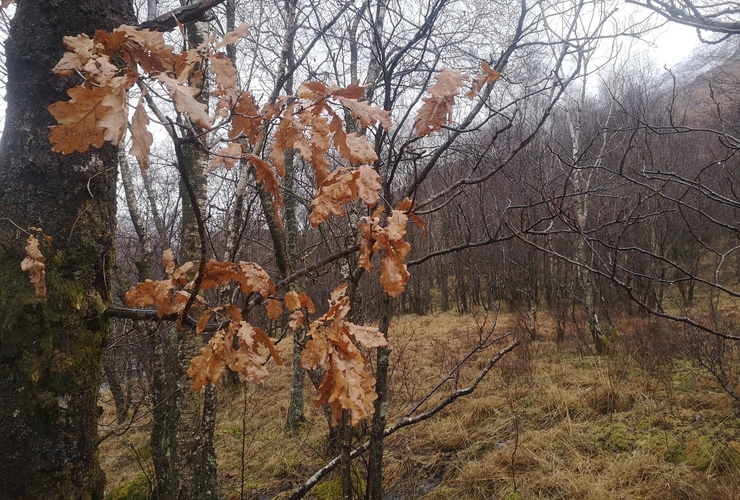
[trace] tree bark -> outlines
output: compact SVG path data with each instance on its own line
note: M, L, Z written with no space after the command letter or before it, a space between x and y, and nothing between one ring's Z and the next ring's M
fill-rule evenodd
M188 500L217 498L216 457L213 444L216 404L216 388L210 383L204 391L194 392L192 388L192 378L186 373L192 359L199 354L203 344L203 338L190 331L177 332L171 329L165 335L154 356L160 365L156 371L155 384L162 384L162 388L155 387L153 391L154 402L153 411L155 417L152 432L152 451L157 477L157 498ZM194 143L186 141L182 144L181 171L188 179L195 196L193 201L182 179L180 185L182 204L182 220L180 258L182 262L199 260L201 256L201 242L198 224L198 211L194 204L201 209L205 207L207 196L208 155ZM204 22L194 22L185 26L190 46L197 47L208 37L208 24ZM203 89L197 99L202 102L208 103L208 89Z
M380 500L384 497L382 485L383 473L384 434L387 417L388 385L388 375L390 348L386 347L378 347L377 351L376 366L376 386L377 398L375 402L375 411L372 419L369 444L369 453L367 469L367 479L366 500ZM384 293L380 306L381 314L379 325L379 329L387 339L393 311L393 299Z
M55 102L69 99L65 91L78 81L59 78L50 71L64 54L63 36L85 33L92 36L96 29L111 29L134 19L131 4L124 0L31 0L18 2L6 48L8 73L6 121L0 147L0 401L0 497L20 499L51 498L102 498L105 479L97 460L96 444L99 409L96 404L100 381L102 356L109 334L108 322L101 313L110 302L110 273L114 256L116 148L106 144L103 148L64 156L52 152L47 130L54 122L46 107ZM27 275L19 270L28 229L36 226L53 238L51 245L41 245L46 258L47 301L36 299Z

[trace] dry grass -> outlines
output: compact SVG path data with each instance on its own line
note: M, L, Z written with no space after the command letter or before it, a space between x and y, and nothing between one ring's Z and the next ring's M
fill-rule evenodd
M473 395L464 398L434 418L400 432L387 441L385 484L390 498L459 499L523 498L576 499L673 499L740 498L740 422L733 401L697 367L679 357L651 325L633 320L615 329L609 340L610 355L600 358L584 355L577 342L556 345L546 334L551 325L543 324L541 338L521 346L502 361ZM271 367L272 374L265 387L221 391L216 439L221 493L227 499L240 498L243 470L245 498L275 498L307 478L326 461L324 450L327 427L322 413L312 406L313 388L307 388L308 421L297 435L283 432L291 369ZM475 342L482 319L448 313L427 317L401 317L393 327L390 421L394 421L441 379ZM111 437L101 446L101 460L111 487L127 482L142 472L152 474L147 451L148 419L144 419L122 437ZM467 384L488 357L477 354L459 377L444 384L442 394ZM496 331L504 332L517 327L514 318L501 315ZM312 498L338 498L329 482ZM109 407L104 418L113 418Z

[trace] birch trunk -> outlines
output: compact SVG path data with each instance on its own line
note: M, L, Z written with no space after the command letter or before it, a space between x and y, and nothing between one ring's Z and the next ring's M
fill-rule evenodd
M155 463L159 499L217 499L216 459L213 438L215 422L216 387L209 383L204 391L194 392L192 388L192 380L186 373L192 359L198 355L203 345L203 339L190 331L180 332L170 329L163 336L156 352L159 365L154 382L162 386L153 391L155 416L152 434L152 455ZM207 196L208 155L194 144L185 142L182 149L183 168L195 194L195 201L201 209L205 208ZM181 180L182 218L180 255L181 262L200 260L200 237L196 212L189 194ZM198 46L208 37L209 23L196 22L186 25L186 32L190 46ZM208 103L208 92L205 88L197 98L202 102Z

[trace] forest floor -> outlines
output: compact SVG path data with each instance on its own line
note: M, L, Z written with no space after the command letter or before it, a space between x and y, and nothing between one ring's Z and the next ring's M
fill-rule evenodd
M429 420L401 430L386 440L384 483L388 498L459 499L740 499L740 407L705 371L685 355L677 334L645 319L628 318L608 327L608 355L592 356L585 332L569 332L564 342L556 343L548 319L543 317L537 339L533 341L514 313L500 314L495 326L496 334L513 333L485 352L474 355L460 375L445 383L433 403L455 389L465 387L500 349L517 336L523 343L496 365L473 394L463 397ZM292 370L272 364L266 385L221 389L216 437L221 497L228 499L282 498L326 463L327 424L322 412L311 403L316 394L309 382L306 392L307 422L296 434L283 431ZM445 313L423 317L403 316L396 321L390 334L392 349L391 397L388 422L395 422L450 371L494 322L492 316ZM143 409L127 432L106 438L100 448L100 460L108 478L109 498L147 498L136 491L148 491L153 474L148 438L151 419ZM341 498L338 478L332 476L314 488L307 498L326 499ZM106 403L103 422L114 421L113 409ZM287 355L291 347L285 341L281 347ZM363 429L358 429L356 440L362 442Z

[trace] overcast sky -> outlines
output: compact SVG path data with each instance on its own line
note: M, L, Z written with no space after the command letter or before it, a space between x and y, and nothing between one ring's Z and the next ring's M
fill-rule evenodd
M658 37L655 44L656 48L648 48L648 50L660 67L666 66L670 68L688 56L691 52L700 43L695 29L685 26L673 23L669 23L667 27L663 28L662 32Z
M697 36L696 30L688 27L673 23L667 23L656 36L651 47L648 43L639 44L638 50L644 50L649 54L659 67L672 67L687 57L695 47L701 43ZM4 98L5 94L4 82L0 82L0 129L4 123L5 102ZM14 11L14 5L8 9L7 14L11 15ZM0 43L5 43L3 38Z

